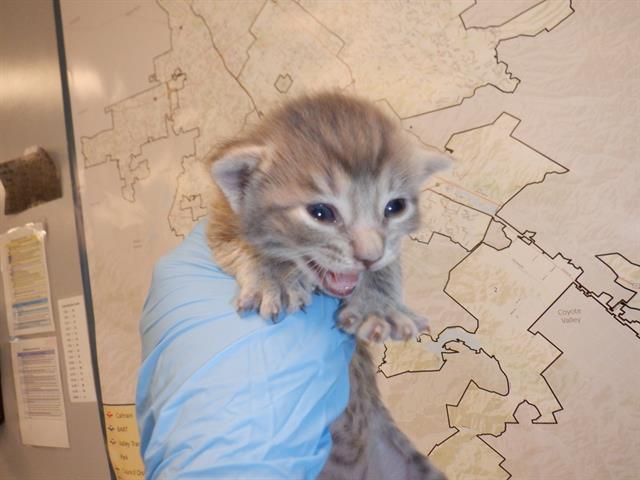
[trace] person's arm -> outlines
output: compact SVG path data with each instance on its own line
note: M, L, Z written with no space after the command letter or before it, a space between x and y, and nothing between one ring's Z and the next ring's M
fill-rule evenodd
M331 448L329 425L345 409L348 399L348 368L354 346L353 339L336 328L334 318L338 300L317 294L306 311L290 315L275 326L254 314L239 316L231 305L236 289L235 281L215 265L205 239L205 223L200 223L183 243L157 263L141 322L143 357L137 392L137 413L146 478L155 479L314 479L322 468Z

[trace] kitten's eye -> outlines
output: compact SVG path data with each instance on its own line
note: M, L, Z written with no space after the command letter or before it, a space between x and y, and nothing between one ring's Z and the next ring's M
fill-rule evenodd
M337 217L334 209L331 205L320 203L316 204L312 204L307 206L307 212L315 219L321 222L328 223L332 223L336 221Z
M406 207L406 200L401 198L396 198L398 199L393 199L389 201L386 205L384 210L384 214L385 218L389 218L397 215L404 211Z

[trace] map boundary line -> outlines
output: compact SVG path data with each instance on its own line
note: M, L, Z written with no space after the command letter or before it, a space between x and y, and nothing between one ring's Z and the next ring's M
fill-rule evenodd
M548 33L556 28L576 12L573 6L573 0L569 0L569 8L571 12L559 22L549 29L545 28L532 35L522 34L498 40L494 48L496 63L505 65L505 73L509 74L510 78L514 78L518 82L513 91L504 91L492 83L488 82L482 85L475 87L471 94L462 98L458 103L451 105L400 118L403 120L407 120L430 114L435 112L442 111L460 106L466 100L474 97L479 89L490 86L505 94L513 94L517 89L521 80L510 72L508 63L499 59L498 49L501 43L521 37L534 38L540 35L544 32ZM458 16L463 27L466 31L473 30L486 30L504 26L515 19L533 9L538 7L550 0L543 0L536 4L518 13L501 24L497 26L469 27L468 28L462 17L463 14L473 8L477 5L477 0L474 0L474 3L460 12Z

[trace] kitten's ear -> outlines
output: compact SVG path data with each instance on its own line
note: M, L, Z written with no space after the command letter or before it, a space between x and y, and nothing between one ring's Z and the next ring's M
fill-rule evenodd
M421 181L425 181L430 177L437 173L449 170L453 167L453 158L448 154L432 148L421 146L415 151L415 159L421 174Z
M244 145L242 146L230 146L225 148L213 157L211 161L210 170L213 179L225 195L232 209L236 212L239 210L250 176L254 172L262 158L264 153L264 148L256 145Z

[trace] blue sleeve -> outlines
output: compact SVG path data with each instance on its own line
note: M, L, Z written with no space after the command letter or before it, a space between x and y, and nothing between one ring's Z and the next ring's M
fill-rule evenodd
M236 289L235 281L214 264L205 236L206 223L200 222L181 245L157 262L141 321L143 361L139 375L136 403L142 453L147 479L314 479L322 468L332 447L328 426L345 409L348 399L348 367L354 347L353 339L336 328L333 321L338 300L322 295L315 295L307 311L290 315L275 326L254 314L239 316L231 305Z

